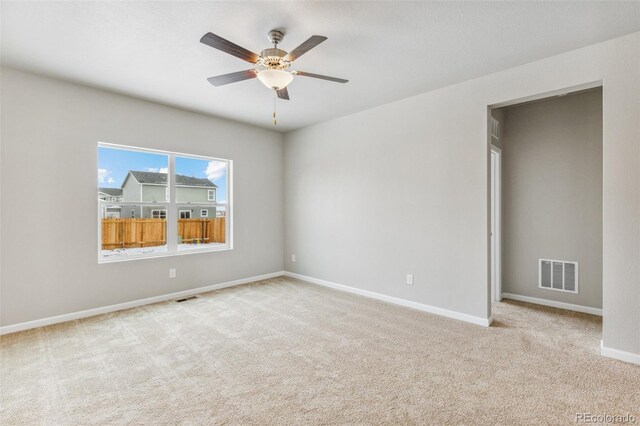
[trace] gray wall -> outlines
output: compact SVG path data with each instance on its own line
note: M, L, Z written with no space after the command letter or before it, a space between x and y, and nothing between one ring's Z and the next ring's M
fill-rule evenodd
M502 148L503 242L503 292L598 308L602 305L602 90L587 92L504 108ZM574 294L538 288L538 258L579 261L579 294Z
M153 201L166 202L166 185L153 185L147 184L141 185L133 178L129 176L123 189L123 195L124 201L140 201L151 202ZM179 202L212 202L208 200L208 190L217 190L214 188L206 188L186 187L176 186L176 200ZM139 189L142 185L142 191Z
M168 201L167 198L167 194L166 185L142 185L142 201L152 202L155 201L164 202Z
M489 288L489 153L487 125L488 106L500 106L571 87L603 81L603 346L640 354L640 147L640 60L640 32L635 34L559 55L292 132L285 137L285 269L297 273L484 318L490 317ZM415 274L415 285L404 284L407 272Z
M197 205L178 205L178 211L188 210L191 211L191 218L202 218L201 211L206 209L208 212L208 218L216 218L216 207L209 207L195 204Z
M184 187L176 187L176 200L179 202L212 202L208 200L208 190L215 190L215 188L206 188ZM217 191L216 193L215 193L217 198Z
M141 184L138 183L132 175L128 174L123 187L123 201L141 201Z
M122 207L122 218L142 218L143 216L142 207L138 205L128 205Z
M282 270L283 236L283 150L281 134L249 126L4 68L1 75L2 165L1 170L2 194L0 324L7 325L129 301ZM234 250L104 264L97 264L97 141L226 158L234 160ZM73 205L74 214L52 215L40 214L45 205L48 210L68 212ZM43 181L52 186L65 186L65 191L41 191ZM177 267L177 278L169 280L169 267Z

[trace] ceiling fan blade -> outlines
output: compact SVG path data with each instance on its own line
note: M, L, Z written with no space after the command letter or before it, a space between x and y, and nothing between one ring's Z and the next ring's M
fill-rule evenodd
M244 60L251 63L255 63L259 60L259 55L233 43L213 33L209 32L202 37L200 41L202 43Z
M311 73L299 71L292 71L292 74L302 76L316 78L335 82L340 83L347 83L349 80L338 78L327 76Z
M324 36L314 35L311 37L285 56L285 60L293 61L305 53L321 43L328 38Z
M276 90L276 91L278 98L286 100L290 100L287 87L282 88L284 89Z
M211 77L207 79L210 83L216 87L249 79L255 78L257 75L257 71L252 69Z

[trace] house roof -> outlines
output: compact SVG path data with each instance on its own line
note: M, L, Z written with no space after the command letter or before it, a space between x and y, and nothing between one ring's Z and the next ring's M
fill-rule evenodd
M108 188L100 187L102 188L98 188L98 192L99 192L113 196L122 196L123 192L122 188Z
M128 171L141 184L152 184L167 185L167 174L163 173L139 171ZM199 178L176 174L176 185L181 186L191 186L213 188L217 188L217 185L214 184L209 180L205 178Z

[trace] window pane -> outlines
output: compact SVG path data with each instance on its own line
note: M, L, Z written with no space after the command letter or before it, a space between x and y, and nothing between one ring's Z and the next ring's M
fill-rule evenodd
M206 205L178 205L178 250L203 249L208 248L225 247L226 243L226 217L217 215L218 206Z
M98 199L107 202L168 202L168 187L167 183L168 169L168 155L99 146L98 151Z
M167 209L152 209L151 212L151 218L156 219L166 219L167 217Z
M153 253L167 252L166 231L166 216L167 206L133 205L104 204L100 206L101 216L100 220L101 234L101 255L104 259L108 259ZM161 217L164 212L165 218Z
M228 161L208 160L197 158L175 156L176 178L176 201L180 203L218 203L226 201L227 187Z

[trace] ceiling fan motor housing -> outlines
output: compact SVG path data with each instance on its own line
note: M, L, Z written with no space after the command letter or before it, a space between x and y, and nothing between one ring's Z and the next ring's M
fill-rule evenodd
M261 51L260 57L259 64L267 68L272 69L286 69L290 66L291 62L283 59L287 52L283 50L276 48L271 48Z

